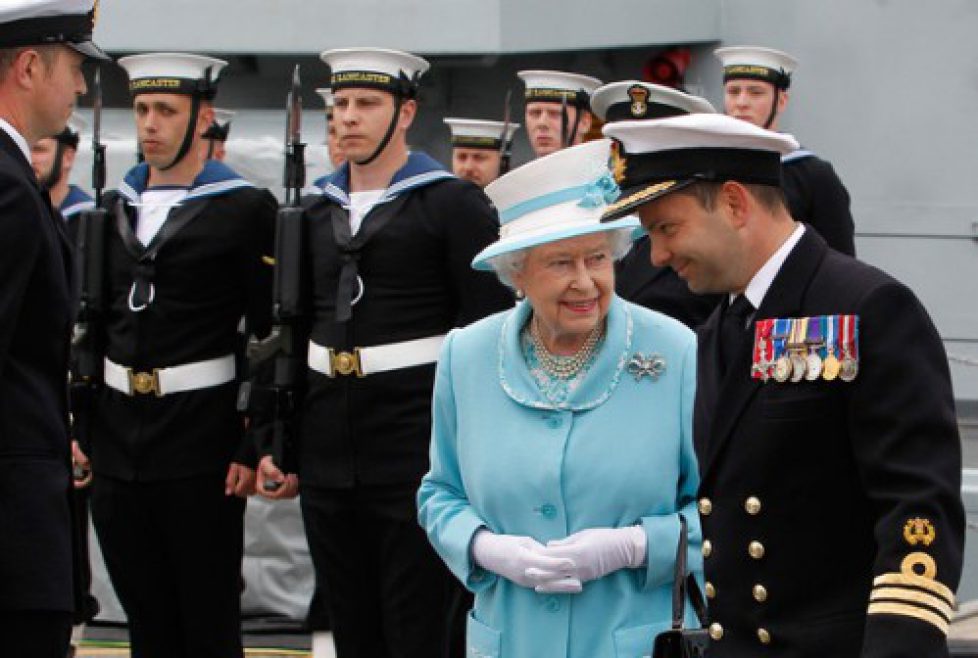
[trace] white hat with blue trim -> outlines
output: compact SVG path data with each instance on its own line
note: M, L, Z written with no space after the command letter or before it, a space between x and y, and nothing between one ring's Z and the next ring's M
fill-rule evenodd
M501 225L500 238L476 255L472 263L473 269L491 270L491 260L501 255L562 240L605 231L620 229L637 229L640 225L637 218L630 216L601 224L600 219L607 206L618 197L619 191L609 170L610 140L602 139L567 148L528 163L501 177L487 186L484 191L498 210Z

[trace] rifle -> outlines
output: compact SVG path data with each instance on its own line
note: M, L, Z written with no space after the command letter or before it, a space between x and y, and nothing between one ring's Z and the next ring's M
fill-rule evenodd
M261 396L271 408L272 422L271 453L276 466L283 468L290 424L295 408L295 385L301 373L302 361L298 355L296 326L302 316L302 270L303 210L301 206L301 193L305 179L304 145L301 141L301 117L302 107L299 65L296 65L286 106L286 147L284 173L285 205L279 209L276 220L275 253L272 299L272 329L267 339L250 341L248 348L248 360L253 365L273 358L272 384L261 391ZM250 401L252 392L250 383L244 383L239 400L239 409L254 408ZM282 483L266 481L265 490L276 491Z
M104 284L105 272L105 230L108 213L101 206L106 174L105 148L100 139L102 104L100 67L95 69L94 82L92 153L93 151L92 184L95 195L95 208L84 211L79 215L79 224L76 239L76 276L80 284L79 304L72 337L72 361L71 396L74 413L73 431L75 439L85 446L91 445L90 421L94 396L102 378L102 350L99 327L105 304ZM88 474L76 468L74 474L75 479L84 479Z
M500 153L499 175L501 176L507 173L510 169L512 144L511 140L507 139L511 123L510 105L512 90L508 89L506 94L504 108L504 123L500 137L501 141L499 155Z

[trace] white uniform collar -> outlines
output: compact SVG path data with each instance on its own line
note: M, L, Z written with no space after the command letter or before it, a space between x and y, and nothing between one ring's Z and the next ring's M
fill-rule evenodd
M0 127L12 138L23 154L29 165L31 162L31 150L27 141L12 125L2 118L0 118Z
M775 278L790 253L800 240L806 230L803 223L798 222L793 232L756 273L747 286L743 294L755 309L759 308ZM730 302L733 302L737 295L730 295Z

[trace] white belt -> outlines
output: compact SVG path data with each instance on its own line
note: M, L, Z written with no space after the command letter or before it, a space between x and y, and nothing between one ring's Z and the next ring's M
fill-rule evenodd
M337 352L332 348L322 346L310 340L308 349L307 362L310 368L329 377L355 374L359 377L421 365L433 363L437 361L445 335L431 337L363 348L354 348L352 352Z
M234 380L236 375L234 355L227 355L222 357L165 368L154 368L150 371L136 372L131 368L116 363L107 358L104 359L104 380L106 385L127 395L146 394L153 393L158 397L174 393L195 390L217 386Z

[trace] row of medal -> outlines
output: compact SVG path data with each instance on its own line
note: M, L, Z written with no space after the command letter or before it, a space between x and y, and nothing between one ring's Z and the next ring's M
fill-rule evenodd
M859 366L858 339L858 315L830 315L800 318L772 318L755 322L755 332L751 378L766 382L771 379L781 382L815 381L819 379L830 381L837 379L847 382L853 381L857 377Z

